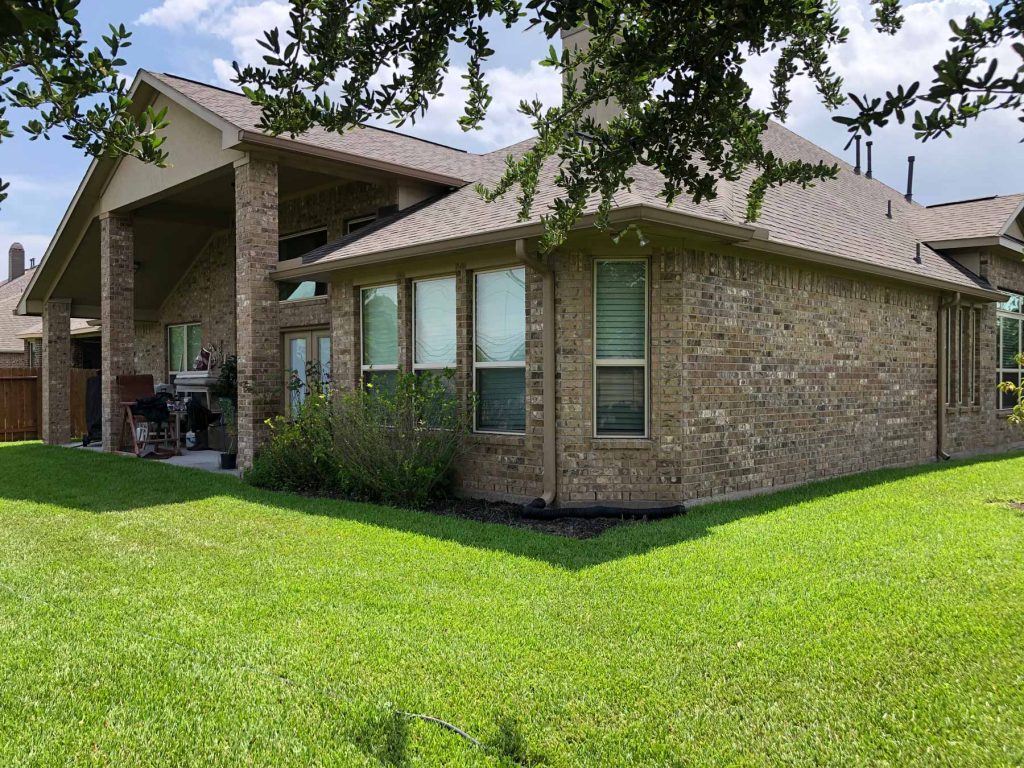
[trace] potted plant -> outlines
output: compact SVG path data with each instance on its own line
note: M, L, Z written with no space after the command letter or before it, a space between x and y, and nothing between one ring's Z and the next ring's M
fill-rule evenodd
M221 411L221 423L227 439L226 450L220 454L221 469L235 469L237 460L237 404L238 394L237 371L237 359L234 355L224 358L217 380L211 388L211 394L218 399Z

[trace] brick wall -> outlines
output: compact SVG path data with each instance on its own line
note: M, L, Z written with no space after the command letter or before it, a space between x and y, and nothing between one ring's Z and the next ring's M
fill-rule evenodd
M947 408L946 450L952 453L982 451L1008 446L1024 441L1024 430L1006 422L1007 412L997 410L996 370L997 344L997 312L995 303L980 306L979 339L976 366L978 405L953 405ZM1024 262L983 253L980 263L980 273L996 288L1024 294Z
M774 487L888 466L930 461L935 452L937 294L731 255L680 250L659 252L650 258L650 435L643 440L593 437L593 258L585 254L562 255L556 260L557 392L559 496L562 503L617 502L670 503ZM457 468L459 489L465 494L533 498L542 492L543 413L542 408L541 277L527 269L527 424L524 436L473 434ZM358 377L357 287L338 280L334 294L335 371ZM472 269L457 266L458 386L463 395L472 390ZM402 337L411 335L411 318L403 316Z
M0 352L0 369L11 368L17 368L30 367L27 362L27 356L25 352Z

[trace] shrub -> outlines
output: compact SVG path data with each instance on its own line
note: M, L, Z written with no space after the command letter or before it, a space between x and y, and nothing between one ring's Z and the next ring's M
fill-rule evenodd
M334 445L334 417L329 387L316 383L311 389L307 389L305 398L294 406L291 420L279 416L267 422L271 430L270 441L256 457L251 468L245 472L244 479L252 485L273 490L283 490L315 495L336 495L348 489L340 470ZM309 376L308 381L320 382L319 375Z
M441 374L425 371L417 374L399 373L388 387L376 386L371 382L355 390L337 393L335 399L335 431L338 463L344 476L366 497L394 504L420 505L447 492L450 486L452 464L463 445L470 428L469 415L472 409L462 409L454 392L452 371Z

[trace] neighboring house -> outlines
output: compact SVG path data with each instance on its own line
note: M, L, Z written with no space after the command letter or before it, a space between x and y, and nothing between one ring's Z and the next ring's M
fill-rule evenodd
M646 243L627 237L618 246L594 228L589 210L567 244L547 259L535 254L540 221L519 222L514 198L485 204L472 186L499 178L507 155L524 150L526 143L480 156L368 126L339 135L316 131L295 139L263 135L256 127L260 113L241 95L172 76L141 72L133 88L134 103L168 108L167 146L173 166L162 170L128 159L94 161L20 303L20 313L43 316L44 344L67 345L70 314L102 321L106 448L113 449L118 421L114 376L133 371L172 381L204 344L240 356L239 460L246 465L267 438L264 419L287 408L285 371L319 360L339 387L410 371L452 367L461 393L477 392L475 431L458 466L460 490L468 494L555 499L566 504L663 504L758 490L879 467L925 462L945 453L1006 446L1019 440L1000 409L996 381L1021 375L1014 362L1024 318L1023 195L926 208L773 122L763 140L777 156L840 164L839 179L804 190L792 185L770 191L758 223L743 221L749 174L700 206L682 198L672 209L657 197L662 181L652 169L638 169L632 190L619 195L614 223L641 225ZM62 440L67 430L58 412L62 371L44 372L52 404L48 440ZM541 214L558 191L547 182L536 199L535 214Z
M41 324L38 318L14 315L20 299L30 281L35 268L34 261L26 268L26 258L23 246L18 242L10 246L8 256L8 279L0 284L0 369L41 367ZM99 328L90 326L87 321L75 318L71 322L72 346L72 366L80 368L99 367Z

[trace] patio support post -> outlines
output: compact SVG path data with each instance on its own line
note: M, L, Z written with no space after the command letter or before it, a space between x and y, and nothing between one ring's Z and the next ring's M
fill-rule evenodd
M109 452L120 450L122 418L117 376L134 373L134 277L135 263L133 223L128 215L114 213L100 214L101 317L102 339L101 349L102 381L103 449Z
M278 311L278 289L271 276L278 263L279 217L278 166L276 162L256 156L248 155L235 163L236 285L237 348L239 392L237 419L238 435L238 463L240 467L250 467L255 455L268 438L269 429L264 422L282 411L284 386Z
M70 331L71 299L50 299L44 304L42 318L42 440L51 445L59 445L69 440L71 430L69 404L71 353Z

